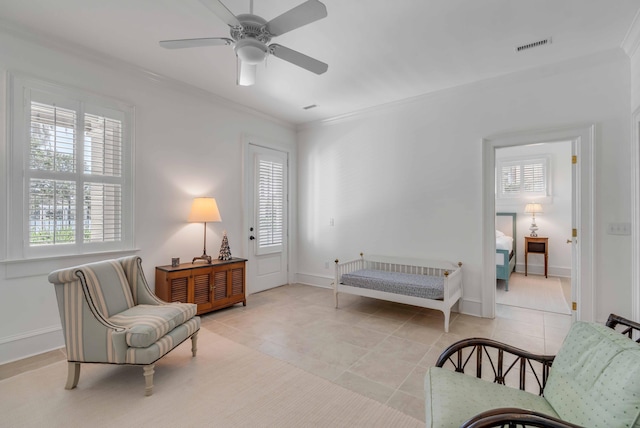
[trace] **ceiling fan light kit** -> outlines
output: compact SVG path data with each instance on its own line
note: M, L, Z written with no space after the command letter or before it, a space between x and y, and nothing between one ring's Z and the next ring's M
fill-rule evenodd
M177 49L208 46L232 45L238 59L238 71L237 84L243 86L249 86L254 84L258 64L263 63L269 54L317 74L321 74L327 71L329 65L296 51L278 44L268 45L272 38L319 20L327 16L326 6L318 0L309 0L269 21L252 14L233 15L220 0L199 0L202 4L215 14L230 27L231 39L225 38L208 38L169 40L159 42L160 46L169 49Z
M235 43L234 50L240 61L248 64L255 65L264 61L267 55L267 47L263 44L254 39L242 39Z

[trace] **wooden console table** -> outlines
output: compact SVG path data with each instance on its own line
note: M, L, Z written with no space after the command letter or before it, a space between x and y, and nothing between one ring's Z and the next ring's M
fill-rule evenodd
M525 236L525 277L528 273L528 253L535 253L544 254L544 272L545 278L547 278L548 268L548 237L535 237Z
M197 314L200 314L231 306L241 302L246 307L245 281L246 269L246 259L233 258L229 261L213 260L211 264L195 263L183 263L176 267L169 266L156 266L155 293L161 299L168 302L197 303Z

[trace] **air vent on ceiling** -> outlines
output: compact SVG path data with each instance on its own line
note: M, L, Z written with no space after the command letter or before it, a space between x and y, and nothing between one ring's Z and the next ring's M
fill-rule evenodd
M547 45L552 43L552 38L550 37L545 39L526 44L518 46L515 49L516 52L520 52L524 50L526 50L537 47Z

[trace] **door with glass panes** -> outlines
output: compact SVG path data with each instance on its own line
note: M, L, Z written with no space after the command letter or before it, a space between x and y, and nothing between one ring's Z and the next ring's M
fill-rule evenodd
M247 290L249 294L286 284L288 276L288 241L287 205L288 197L288 188L287 184L288 170L287 153L253 144L249 144L249 152L247 169L249 188L248 193L249 230L248 237Z

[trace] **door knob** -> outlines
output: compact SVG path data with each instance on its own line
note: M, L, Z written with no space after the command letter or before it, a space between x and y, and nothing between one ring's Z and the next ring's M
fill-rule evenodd
M250 240L254 240L255 238L252 234L249 238Z
M570 239L567 239L566 243L570 244L570 243L574 242Z

